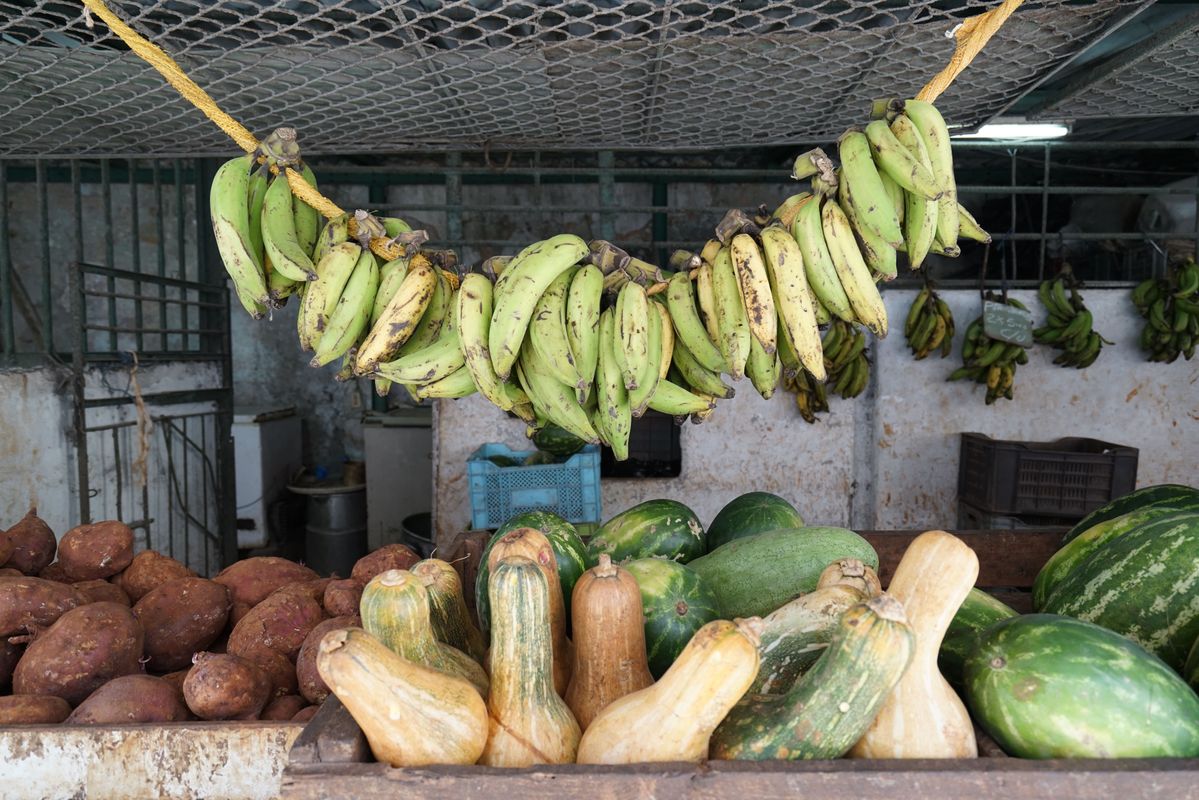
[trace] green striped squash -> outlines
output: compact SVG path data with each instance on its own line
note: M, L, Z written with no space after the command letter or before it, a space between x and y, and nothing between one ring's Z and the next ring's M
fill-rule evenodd
M1068 542L1100 523L1139 510L1159 505L1168 505L1180 502L1191 503L1199 499L1199 489L1177 484L1162 484L1142 488L1120 497L1084 517L1065 534L1064 541Z
M1057 584L1047 598L1042 610L1093 622L1136 641L1177 670L1182 670L1192 644L1199 635L1199 531L1199 513L1177 512L1151 521L1111 541L1077 566Z
M681 563L658 558L634 560L623 565L636 579L641 593L644 616L644 627L649 668L655 679L660 678L673 663L699 628L719 617L715 598L696 572Z
M1027 758L1088 758L1199 757L1199 696L1162 661L1132 641L1096 625L1056 615L1036 614L1007 619L990 628L965 663L966 698L977 721L1009 755Z
M658 557L686 563L704 554L706 550L706 538L704 529L695 513L685 505L677 501L666 499L657 499L642 503L619 514L609 520L588 541L588 556L594 564L601 553L607 553L615 564L634 559Z
M828 645L838 627L841 618L848 609L867 599L866 594L856 587L843 584L837 584L821 588L790 601L763 618L763 626L759 641L759 668L757 676L747 695L786 694L795 683L820 657Z
M965 660L974 649L982 634L993 625L1001 621L1019 615L1016 611L991 595L976 588L972 588L953 618L942 641L938 656L938 666L945 679L956 688L961 688L963 680L963 667Z
M737 497L724 506L707 528L707 548L712 550L735 539L775 530L803 527L804 522L798 511L785 499L768 492L750 492Z

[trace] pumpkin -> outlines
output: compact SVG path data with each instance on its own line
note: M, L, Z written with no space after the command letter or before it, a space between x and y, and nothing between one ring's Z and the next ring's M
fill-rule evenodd
M571 601L574 657L572 677L565 699L581 728L585 730L597 713L612 702L632 692L645 688L653 683L647 659L641 595L637 581L629 571L613 564L608 554L601 554L597 566L585 572L576 584Z
M423 583L427 590L432 630L437 640L468 654L482 665L485 658L486 650L482 634L472 620L464 598L461 579L454 567L447 562L439 559L426 559L415 564L411 570Z

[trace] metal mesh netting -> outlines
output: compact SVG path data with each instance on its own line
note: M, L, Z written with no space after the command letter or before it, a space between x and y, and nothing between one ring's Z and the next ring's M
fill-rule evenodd
M866 116L873 98L913 94L950 59L954 42L947 35L961 20L995 6L994 0L844 0L809 4L768 0L590 0L566 3L543 0L113 0L114 11L166 51L228 112L259 135L285 123L298 127L306 153L349 153L474 147L667 149L779 144L828 139ZM0 2L0 155L227 154L232 143L99 21L90 28L76 2ZM1145 4L1142 0L1025 2L938 103L952 124L974 126L993 116L1113 25Z
M1151 44L1136 47L1138 55L1121 59L1107 69L1101 67L1092 78L1043 111L1041 116L1060 116L1078 118L1107 118L1193 115L1199 112L1199 20L1181 27L1155 46Z

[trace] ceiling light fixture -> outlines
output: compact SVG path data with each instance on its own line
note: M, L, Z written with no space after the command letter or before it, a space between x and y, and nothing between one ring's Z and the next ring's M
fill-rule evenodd
M951 138L1002 140L1041 140L1059 138L1069 135L1070 127L1064 123L1004 122L983 124L977 132L969 134L959 134Z

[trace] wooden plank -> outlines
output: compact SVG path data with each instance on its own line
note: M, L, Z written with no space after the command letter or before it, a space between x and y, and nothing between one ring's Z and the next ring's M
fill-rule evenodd
M337 697L331 694L308 724L292 746L289 756L289 764L308 764L355 763L370 761L372 756L364 734L348 711Z
M1061 547L1061 531L1014 531L956 531L952 532L975 550L979 558L980 572L976 585L981 588L1004 587L1029 588L1041 566ZM907 545L923 531L864 531L860 534L869 541L880 555L880 578L886 587Z
M658 800L724 800L741 797L756 800L894 800L971 797L986 800L1019 800L1052 797L1056 800L1091 800L1113 796L1125 800L1168 797L1174 800L1199 799L1199 759L1031 761L1008 758L984 758L965 760L838 760L799 762L711 762L704 764L658 764L603 767L576 765L507 770L482 767L441 767L395 770L382 765L331 765L320 771L290 767L283 776L283 797L308 800L333 796L419 800L510 798L529 800L654 798Z

